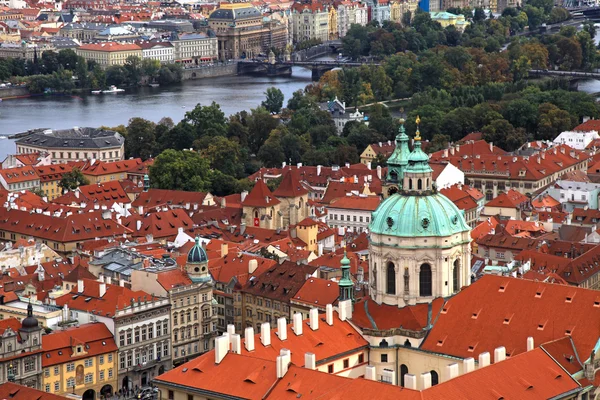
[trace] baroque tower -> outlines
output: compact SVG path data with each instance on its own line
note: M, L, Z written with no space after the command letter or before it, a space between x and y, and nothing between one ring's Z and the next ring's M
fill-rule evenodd
M432 301L435 297L446 297L459 291L461 287L470 284L470 227L465 223L464 214L449 199L437 192L434 184L428 155L422 151L418 119L417 128L413 152L408 153L408 139L402 125L396 141L397 147L388 161L388 174L386 198L373 214L369 227L370 235L370 297L378 304L394 305L399 307Z

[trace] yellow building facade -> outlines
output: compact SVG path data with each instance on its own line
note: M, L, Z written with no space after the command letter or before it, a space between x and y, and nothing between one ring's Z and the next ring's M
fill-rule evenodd
M328 19L329 35L328 33L329 40L334 40L338 39L339 34L338 29L338 16L335 7L331 6L329 9L328 15Z
M113 42L107 42L105 43L96 43L86 44L81 46L75 50L78 56L82 56L88 61L92 60L94 61L104 68L115 65L124 65L128 57L134 56L142 58L142 51L141 47L135 44L124 44Z
M43 368L42 377L42 390L59 395L64 395L74 393L85 398L98 398L112 396L117 388L117 347L112 335L106 326L101 323L92 323L45 335L42 339L42 364Z

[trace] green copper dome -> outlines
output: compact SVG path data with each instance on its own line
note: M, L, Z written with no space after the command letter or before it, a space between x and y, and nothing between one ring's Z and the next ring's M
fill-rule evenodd
M448 198L441 194L435 193L424 196L408 196L396 194L383 201L372 215L372 220L369 226L370 233L402 237L416 237L447 236L471 230L465 221L463 212L456 207Z
M190 250L188 253L187 262L190 263L200 263L207 262L208 260L207 254L200 244L199 239L197 236L195 239L195 244Z

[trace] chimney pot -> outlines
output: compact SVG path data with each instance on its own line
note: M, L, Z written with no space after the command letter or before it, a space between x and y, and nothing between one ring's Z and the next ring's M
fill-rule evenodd
M310 309L309 314L310 328L314 331L318 330L319 318L319 314L318 309L314 308Z
M294 332L297 336L302 335L302 314L300 313L295 313L293 316L293 328Z
M432 384L431 374L430 372L426 372L421 374L422 388L422 389L426 389L430 388Z
M506 350L504 346L503 346L496 348L494 351L494 363L497 363L505 360L506 358Z
M277 334L280 340L283 341L287 340L287 322L285 317L282 317L277 320L277 330L278 328Z
M84 281L80 279L80 280L77 281L77 289L78 293L83 293L84 291Z
M417 380L415 375L411 374L405 374L404 376L405 388L411 389L413 390L417 390Z
M459 367L457 363L455 363L447 365L446 369L447 371L447 380L453 379L459 375Z
M227 336L220 336L215 339L215 363L218 364L221 362L227 353L229 349L229 337Z
M230 337L235 334L235 325L231 324L228 324L227 327L227 333L228 333Z
M475 367L475 361L473 357L470 357L463 360L463 373L468 373L474 371Z
M255 344L254 343L254 328L252 327L247 327L245 330L245 347L247 351L254 351Z
M532 337L528 337L527 340L527 351L530 351L534 349L534 338Z
M261 331L260 336L261 342L265 347L270 345L271 343L270 328L270 324L267 322L261 324Z
M230 334L229 336L231 343L232 352L236 353L237 354L241 354L241 336L238 334Z
M316 357L314 353L307 353L309 352L305 353L305 368L313 370L317 369L316 368Z
M256 270L258 266L257 260L255 259L253 259L249 261L248 266L248 272L250 275L254 273Z
M365 367L365 379L375 381L376 379L376 371L375 366L369 365Z
M327 304L326 307L326 323L331 326L333 325L333 307L331 304Z
M103 297L105 295L106 291L106 283L102 282L99 286L99 297Z
M226 243L222 243L221 246L221 257L223 257L227 256L228 252L228 244Z
M480 354L479 355L479 368L483 368L484 367L489 366L490 362L490 354L489 352L485 352Z

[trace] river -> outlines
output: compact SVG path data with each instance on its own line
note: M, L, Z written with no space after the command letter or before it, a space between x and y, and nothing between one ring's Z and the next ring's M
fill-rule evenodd
M295 90L302 89L311 82L311 70L295 66L291 77L233 76L186 81L182 84L156 88L147 87L131 90L118 94L71 96L46 96L6 100L0 103L0 135L7 135L35 128L46 128L59 129L88 126L93 127L126 124L131 117L140 117L157 122L164 117L170 117L177 123L182 117L199 103L207 105L214 101L219 104L226 115L257 107L264 99L266 89L273 86L279 88L285 96L284 106ZM7 155L15 152L14 141L4 138L0 143L0 163Z

